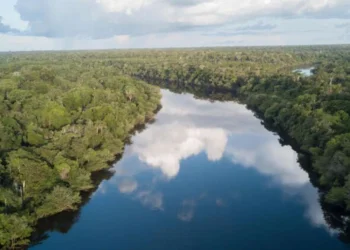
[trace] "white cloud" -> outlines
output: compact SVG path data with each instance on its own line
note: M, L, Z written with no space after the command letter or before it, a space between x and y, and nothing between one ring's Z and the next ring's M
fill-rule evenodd
M177 3L173 0L138 0L132 1L118 0L18 0L15 6L23 22L28 22L27 34L32 35L52 37L77 37L110 38L116 35L135 35L187 30L193 28L206 27L214 25L222 25L232 23L237 23L249 20L266 17L270 18L275 17L290 19L304 17L326 19L330 17L345 18L350 18L349 8L350 4L347 0L286 0L282 1L278 0L252 0L248 1L234 0L213 0L181 1Z
M333 23L339 24L347 22L350 17L350 2L346 0L268 0L251 0L247 1L233 0L137 0L133 1L119 0L10 0L0 4L0 17L3 17L3 23L0 27L0 34L21 34L4 36L0 45L0 51L8 50L95 49L166 47L188 47L242 45L278 45L344 43L350 42L349 32L344 29L334 29ZM265 29L256 30L252 29L263 19ZM252 28L241 31L241 27ZM40 38L47 38L48 42Z
M127 179L122 179L122 180L117 182L117 184L118 188L121 193L130 193L134 192L137 188L138 187L138 183L133 179L129 179L125 178Z
M104 7L106 11L111 12L123 12L129 15L130 15L134 12L132 11L137 11L144 7L145 7L157 1L153 0L135 0L131 1L127 0L96 0L96 2L100 4Z
M117 44L121 45L129 43L130 39L130 36L128 35L118 35L120 36L115 36L115 41L116 39Z
M141 191L136 195L136 199L138 199L141 203L143 205L153 210L164 210L163 205L163 194L159 192L145 191Z
M136 138L133 142L132 150L138 156L140 160L150 165L151 167L158 168L169 178L175 177L178 173L180 169L180 161L194 155L196 155L203 151L207 152L208 159L214 161L219 159L222 157L227 141L227 135L223 129L209 128L196 128L190 125L185 125L174 123L164 125L154 125ZM163 136L156 136L161 134Z
M335 233L335 231L331 229L325 220L324 215L319 200L319 195L316 188L311 185L308 174L300 167L297 161L297 153L289 146L281 147L276 136L265 134L265 139L260 141L253 139L254 144L244 144L236 143L234 138L229 139L231 143L225 153L226 154L232 157L233 162L248 168L252 168L264 175L270 176L274 180L276 184L281 185L287 194L299 197L301 202L306 206L305 217L308 218L312 225L316 227L323 228L331 234Z
M305 216L309 219L313 226L326 229L330 234L335 234L337 230L331 229L325 220L324 215L324 214L320 205L319 199L319 195L316 189L311 186L307 187L309 188L304 189L301 195L302 195L303 202L306 204L307 208L306 213L305 211Z
M318 15L322 13L326 16L331 14L330 10L337 9L339 14L344 14L348 16L350 14L345 10L341 10L342 7L349 6L349 2L345 0L328 0L324 1L314 0L287 0L283 1L279 0L252 0L248 1L232 0L215 0L211 1L205 1L199 4L185 9L185 12L180 19L181 21L196 24L208 24L207 18L209 19L211 24L216 24L226 22L230 20L236 20L242 18L242 19L260 16L284 16L293 17Z
M161 170L164 175L169 178L175 178L179 172L181 160L197 155L202 152L206 152L208 159L214 161L221 159L225 150L229 134L233 133L236 134L258 134L265 131L259 120L254 117L251 111L247 110L243 105L232 102L217 102L214 104L206 100L196 100L190 94L180 95L175 95L168 91L162 91L163 96L162 101L163 109L157 114L157 122L134 138L129 151L140 159L141 162L147 163L150 167Z
M254 168L261 173L267 175L271 176L277 181L288 186L298 186L308 184L309 180L308 174L303 170L302 170L297 162L297 153L288 146L282 147L278 142L276 137L271 140L267 140L259 145L255 145L245 150L241 145L234 146L228 149L229 154L231 154L234 162L244 165L244 166Z
M239 134L243 133L247 134L258 134L265 131L259 120L254 117L252 112L243 105L235 102L211 102L207 100L194 99L191 94L175 95L169 91L162 91L162 103L163 107L158 116L159 116L158 120L160 124L171 123L175 121L182 124L192 124L199 129L200 127L207 128L219 128L232 133Z
M178 4L174 4L176 1L162 0L137 0L133 1L113 0L98 0L97 2L103 5L106 10L110 12L123 12L128 14L145 9L149 9L150 5L156 11L166 11L167 13L163 22L170 23L182 23L194 25L205 25L220 24L235 20L243 19L260 16L281 16L286 15L290 17L308 16L319 15L323 12L325 16L332 14L331 10L337 10L338 14L349 16L349 13L342 8L350 6L347 0L327 0L323 1L315 0L286 0L282 1L278 0L252 0L248 1L234 0L209 0L187 1L182 1Z
M10 26L14 29L23 30L27 27L27 23L21 20L19 13L15 11L15 10L14 6L17 0L5 0L7 1L3 1L0 5L0 17L4 18L3 19L3 23Z

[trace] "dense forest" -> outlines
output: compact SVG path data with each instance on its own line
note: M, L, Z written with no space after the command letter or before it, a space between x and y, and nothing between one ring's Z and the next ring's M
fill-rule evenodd
M112 67L108 67L98 60L86 60L81 56L77 57L73 54L59 56L40 54L6 54L0 55L0 207L0 246L7 248L15 248L29 243L28 239L32 232L37 220L63 211L76 209L81 201L81 193L92 189L91 173L107 168L123 150L124 145L134 128L152 118L159 105L160 95L159 89L121 74Z
M322 192L322 198L327 206L345 211L350 209L350 46L265 47L245 48L212 48L190 49L100 51L21 53L0 53L0 157L0 245L11 248L27 244L37 220L66 210L75 209L81 200L80 193L92 188L91 173L107 168L117 155L122 153L124 144L134 127L151 119L159 104L159 90L143 81L177 91L194 93L198 97L219 100L236 100L245 104L267 123L286 134L295 142L299 151L311 159L309 172L316 176L314 183ZM297 68L314 66L312 77L293 72ZM348 227L344 225L337 225L345 231Z

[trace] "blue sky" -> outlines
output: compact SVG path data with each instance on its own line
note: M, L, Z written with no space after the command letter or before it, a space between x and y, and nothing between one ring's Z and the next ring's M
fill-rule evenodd
M325 44L350 43L350 0L194 0L44 0L1 0L0 7L0 51L38 50L132 48L222 46L281 45Z

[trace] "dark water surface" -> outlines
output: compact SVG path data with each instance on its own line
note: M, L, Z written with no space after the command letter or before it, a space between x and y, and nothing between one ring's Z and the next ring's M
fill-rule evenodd
M107 249L130 250L147 249L151 250L194 249L276 250L287 249L294 250L311 249L326 250L347 249L349 247L337 239L337 232L329 228L326 222L320 205L318 191L310 184L308 174L297 164L297 154L288 146L281 147L277 136L266 130L257 118L243 105L232 102L221 103L197 100L190 94L180 95L163 90L162 109L158 114L155 122L132 138L132 144L128 146L121 160L113 166L114 176L101 183L89 201L75 217L76 221L66 233L49 232L46 240L31 249Z

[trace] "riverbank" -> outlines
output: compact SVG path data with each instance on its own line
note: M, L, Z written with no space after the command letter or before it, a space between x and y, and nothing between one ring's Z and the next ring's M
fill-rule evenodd
M194 55L191 59L176 63L172 61L172 69L168 69L166 58L170 63L170 55L176 56L176 53L159 54L159 62L155 56L149 64L145 63L141 66L131 65L123 72L139 79L180 92L186 91L199 96L222 101L226 100L237 99L259 113L263 119L280 128L297 143L299 150L311 156L313 169L318 175L317 185L326 192L325 199L328 204L345 209L350 205L350 200L346 195L350 189L349 178L349 166L350 156L347 149L350 129L349 125L350 104L348 100L349 94L349 73L347 69L349 52L345 46L335 53L334 47L329 52L325 51L321 56L310 57L308 62L291 62L289 66L282 64L278 65L274 68L261 62L253 64L251 58L238 69L229 67L231 62L226 61L228 57L219 57L223 55L214 50L208 52L212 59L217 55L217 64L211 64L200 59L204 55ZM294 65L318 65L313 70L314 75L305 77L291 71L285 71L286 68L290 69ZM199 65L192 64L196 57L204 64ZM121 68L126 64L127 60L119 62ZM247 66L247 71L243 72L242 66Z
M53 223L57 226L48 231L41 244L33 246L32 250L87 249L107 249L115 245L121 250L142 250L146 246L151 249L165 249L169 248L186 250L197 249L254 249L258 246L262 250L280 249L281 244L288 243L285 248L289 250L315 248L324 250L333 249L342 250L346 245L336 238L337 234L324 215L323 204L319 202L319 194L316 188L311 185L307 174L298 163L297 154L289 145L281 145L279 136L265 129L261 122L245 105L230 101L222 102L199 99L190 94L176 94L167 90L162 90L162 110L157 114L154 122L148 125L146 129L132 137L132 143L126 147L123 157L113 167L113 176L102 182L87 204L75 216L63 215ZM247 235L254 236L255 241L247 241ZM129 241L137 237L138 241Z
M104 66L101 62L82 60L81 64L77 65L75 56L63 64L53 60L54 56L50 54L34 54L32 58L15 56L8 55L8 63L0 66L4 69L0 79L1 116L0 123L0 154L1 158L0 169L0 245L4 248L16 248L29 243L29 238L38 220L69 210L77 210L82 201L81 194L95 188L91 178L92 173L109 168L119 154L123 153L124 147L134 130L151 120L159 108L160 90L143 82L116 73L116 71Z

